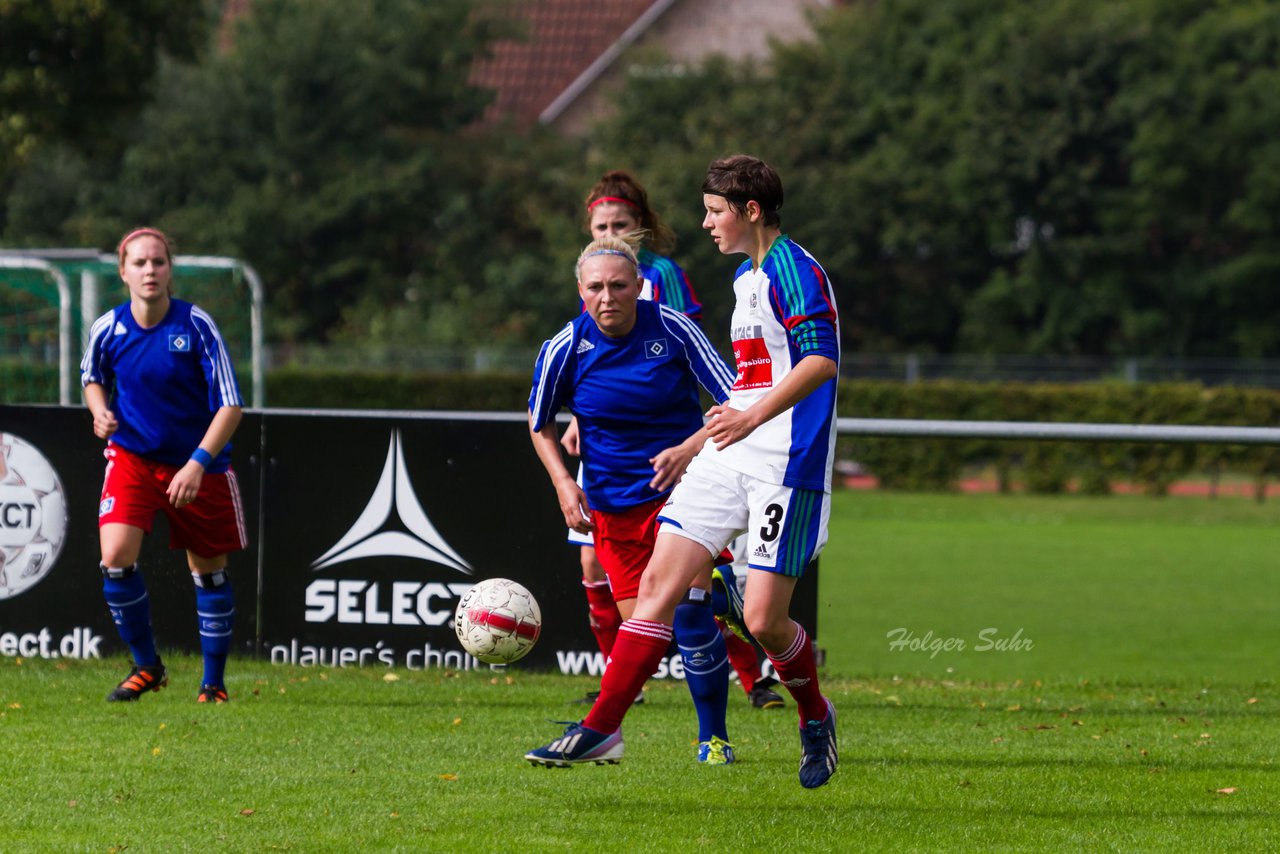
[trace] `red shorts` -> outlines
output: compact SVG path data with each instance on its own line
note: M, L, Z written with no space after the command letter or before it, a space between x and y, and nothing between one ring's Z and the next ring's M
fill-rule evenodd
M592 518L596 526L593 535L598 559L608 578L615 601L637 598L641 576L653 553L657 530L657 516L667 499L666 495L615 514L593 509Z
M108 459L99 507L99 525L118 523L137 527L150 534L156 511L165 512L170 528L170 548L188 550L203 558L210 558L246 548L247 540L244 513L237 481L232 469L216 474L205 473L196 499L180 509L172 506L166 493L169 484L179 468L148 460L110 443L103 454Z

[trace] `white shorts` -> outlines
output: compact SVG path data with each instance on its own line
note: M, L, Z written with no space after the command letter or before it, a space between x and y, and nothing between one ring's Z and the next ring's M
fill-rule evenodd
M831 494L818 490L800 489L766 482L730 469L699 454L692 462L659 514L660 531L685 537L698 543L714 556L739 534L746 534L746 560L747 566L798 578L809 563L817 557L827 542Z

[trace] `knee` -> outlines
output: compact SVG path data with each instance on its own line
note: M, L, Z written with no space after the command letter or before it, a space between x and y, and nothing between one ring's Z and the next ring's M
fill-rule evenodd
M137 562L138 556L138 551L126 545L112 546L103 545L101 559L102 565L111 568L125 568L131 566Z
M752 611L748 602L744 617L748 630L766 651L776 651L785 650L794 639L795 631L789 615L785 614L778 616L762 610Z

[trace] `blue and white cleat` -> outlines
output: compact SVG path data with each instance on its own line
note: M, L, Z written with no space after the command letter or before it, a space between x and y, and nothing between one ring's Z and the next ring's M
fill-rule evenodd
M717 736L713 736L710 740L699 743L698 754L698 762L708 765L725 765L732 764L737 760L731 744Z
M816 788L825 784L835 772L837 764L836 712L829 699L825 699L829 714L824 721L808 721L800 729L802 755L799 771L799 778L802 786L806 788Z
M712 604L713 614L724 621L727 626L740 638L758 646L754 638L746 627L744 615L744 604L733 567L727 564L713 568L712 575Z
M620 730L611 734L601 733L586 727L580 722L568 722L564 735L547 745L530 751L524 756L531 764L549 767L569 767L576 764L592 763L597 764L618 764L623 757L624 745Z

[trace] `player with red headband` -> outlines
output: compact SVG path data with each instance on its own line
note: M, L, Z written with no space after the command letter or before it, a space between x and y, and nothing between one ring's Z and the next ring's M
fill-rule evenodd
M641 244L636 252L642 283L640 298L665 305L700 323L702 307L685 273L669 255L675 244L675 235L650 204L646 189L631 174L623 170L612 170L603 174L585 198L586 230L593 237L637 235ZM590 625L602 655L607 659L622 620L605 574L596 555L591 536L569 528L568 541L579 546L582 582L588 603ZM738 675L740 684L754 707L764 709L779 708L784 705L782 697L772 689L775 680L760 675L760 659L755 647L727 629L718 621L724 631L730 661ZM580 453L577 423L574 419L565 433L561 443L573 457ZM578 702L593 703L599 691L590 691ZM642 693L636 701L644 702Z
M99 317L91 328L88 347L81 364L81 378L96 437L109 441L104 453L108 461L99 506L99 526L104 594L116 625L135 662L131 672L106 698L110 701L133 701L168 684L167 671L156 649L147 590L137 564L145 534L150 532L156 511L168 517L171 548L185 550L195 589L204 671L198 703L223 703L229 698L223 680L236 608L226 567L228 553L247 546L245 522L237 481L230 465L230 440L242 417L242 399L230 358L214 320L198 306L172 297L173 258L170 239L154 228L140 228L125 234L118 246L119 274L128 289L129 300Z

